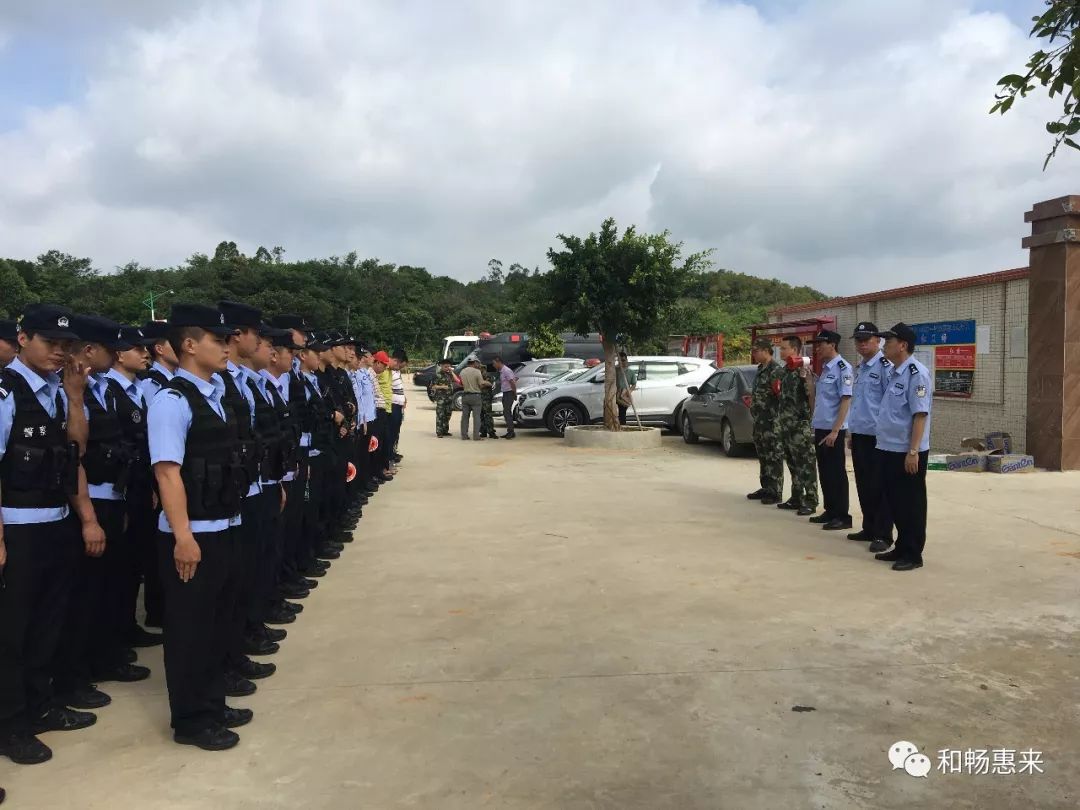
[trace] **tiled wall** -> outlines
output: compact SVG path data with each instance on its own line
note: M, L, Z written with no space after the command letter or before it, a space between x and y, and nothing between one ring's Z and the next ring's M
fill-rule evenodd
M1021 279L1002 283L984 285L955 290L812 311L801 311L789 319L831 316L837 318L837 329L844 337L840 349L844 357L854 362L858 358L850 335L858 321L871 321L883 329L901 321L910 324L950 320L975 319L977 326L990 326L989 354L977 355L973 395L969 400L934 398L930 447L943 451L959 449L961 438L1001 430L1011 433L1018 452L1024 452L1026 441L1028 280ZM775 316L772 321L788 320L782 316Z

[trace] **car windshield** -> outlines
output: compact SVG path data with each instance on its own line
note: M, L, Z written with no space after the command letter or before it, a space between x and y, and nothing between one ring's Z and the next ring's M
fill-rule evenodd
M575 368L552 377L547 380L543 385L547 385L558 382L567 382L575 380L582 376L592 369L588 368Z

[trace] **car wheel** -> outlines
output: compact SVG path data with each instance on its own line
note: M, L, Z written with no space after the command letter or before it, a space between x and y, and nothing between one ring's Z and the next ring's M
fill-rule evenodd
M721 440L722 448L726 456L731 457L739 457L742 453L742 447L736 440L733 429L729 421L724 420L721 427Z
M699 436L693 430L689 414L683 413L681 420L681 431L684 441L688 444L694 444L699 442Z
M452 409L455 411L462 411L462 399L463 391L458 391L453 394L452 403Z
M552 432L562 436L567 427L580 425L584 423L584 413L579 406L571 402L563 402L553 405L548 411L545 418L547 427Z

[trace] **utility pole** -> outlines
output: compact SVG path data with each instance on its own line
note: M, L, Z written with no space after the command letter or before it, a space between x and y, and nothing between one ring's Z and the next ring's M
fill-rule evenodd
M155 291L151 289L149 292L148 297L141 303L149 309L151 322L152 321L156 320L156 302L161 296L175 294L171 289L167 290Z

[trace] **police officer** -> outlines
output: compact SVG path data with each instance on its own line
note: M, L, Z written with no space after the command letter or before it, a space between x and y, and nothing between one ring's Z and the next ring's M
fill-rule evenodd
M0 652L0 753L21 764L41 763L51 758L51 750L35 736L44 732L85 728L96 722L96 715L55 705L50 672L64 623L73 576L79 560L85 554L99 556L104 552L105 536L96 520L78 459L79 449L66 433L68 413L82 408L87 375L68 354L78 336L71 327L75 315L67 308L51 305L31 305L24 311L19 328L20 355L0 372Z
M792 492L789 499L777 504L777 508L797 511L800 516L813 515L818 506L817 475L814 457L814 443L811 428L811 393L813 389L812 374L803 362L802 341L797 335L787 335L781 341L780 350L784 368L781 378L777 426L792 482Z
M17 324L12 320L0 320L0 369L6 367L16 356L18 352Z
M164 662L174 740L210 751L234 747L240 739L232 729L252 721L252 710L229 707L225 702L225 665L232 638L229 618L234 614L238 590L240 505L248 481L239 460L239 435L235 415L223 402L228 336L234 332L218 310L195 304L175 304L169 318L169 340L180 362L176 375L148 407L149 449L163 509L158 536L160 573L165 593Z
M752 359L759 365L752 392L751 413L754 419L753 437L759 462L759 489L747 495L749 500L758 500L765 505L774 505L780 502L783 490L783 450L777 430L776 419L779 408L779 396L783 370L774 359L774 348L769 338L758 338L752 348Z
M150 321L143 325L141 332L150 342L146 345L149 353L150 366L143 372L138 375L144 400L147 407L158 391L165 387L175 373L178 366L178 361L167 339L167 323Z
M93 709L109 705L110 697L95 687L93 683L112 680L126 682L144 681L151 674L148 668L127 662L125 633L129 628L116 609L121 594L129 591L131 552L125 540L125 495L130 474L129 459L114 395L110 393L106 373L112 368L115 352L134 348L123 340L120 325L107 318L77 315L71 325L80 336L74 354L90 371L84 400L88 415L88 436L82 462L93 510L107 541L101 556L82 556L77 567L54 671L54 687L59 701L74 708Z
M299 374L306 404L301 412L301 446L308 449L308 476L303 515L302 540L298 548L295 565L298 572L304 576L317 578L325 575L330 566L329 560L320 558L327 532L326 500L324 496L326 487L327 461L337 427L334 420L335 413L323 395L316 372L320 369L320 355L327 347L310 335L305 338L304 348L299 354ZM333 558L341 555L336 551Z
M869 550L876 552L888 549L892 544L892 525L882 500L879 461L876 451L876 425L880 404L887 385L886 379L890 364L880 350L877 326L871 322L859 322L852 336L861 361L856 368L851 407L848 416L851 445L851 453L858 496L863 517L860 531L846 535L850 540L871 541Z
M885 339L884 354L891 364L887 388L880 405L876 427L876 446L881 465L882 485L885 501L897 530L896 546L890 551L877 553L876 559L893 562L893 571L909 571L923 566L922 554L926 538L927 501L926 476L929 451L932 390L932 380L926 367L912 356L916 345L916 335L911 327L902 322L876 335Z
M845 444L847 429L847 415L850 408L854 378L851 366L839 355L840 334L830 330L821 330L812 341L817 356L823 363L819 378L814 384L812 428L813 426L815 450L824 508L823 514L810 518L810 523L821 524L824 530L842 530L851 528L852 520L849 510L849 490L847 477Z

